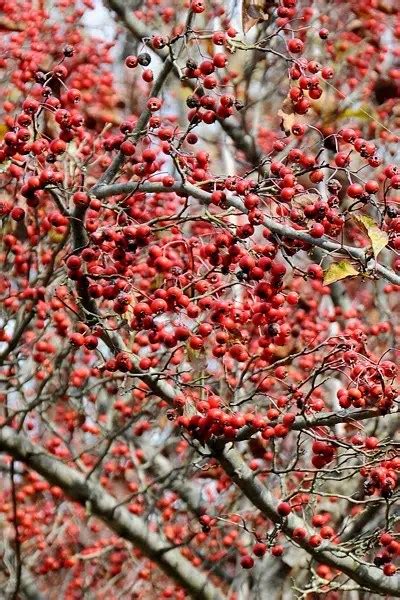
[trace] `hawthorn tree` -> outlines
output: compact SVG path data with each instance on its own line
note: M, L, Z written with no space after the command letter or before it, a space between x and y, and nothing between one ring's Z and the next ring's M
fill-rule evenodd
M275 0L247 0L231 8L221 0L104 0L116 39L96 39L91 28L92 0L0 0L1 139L0 154L1 280L0 579L5 598L125 599L192 598L215 600L298 598L308 599L400 598L400 577L396 572L400 551L398 395L400 256L400 174L397 131L400 125L400 6L396 0Z

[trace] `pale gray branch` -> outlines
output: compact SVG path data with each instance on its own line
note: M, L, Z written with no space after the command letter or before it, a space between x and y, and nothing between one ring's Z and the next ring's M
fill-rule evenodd
M392 270L380 264L377 260L368 257L365 250L352 246L345 245L331 240L325 236L320 238L314 238L304 230L298 230L278 222L268 217L264 217L263 224L274 234L279 236L301 241L320 248L328 253L336 253L341 256L354 259L364 268L368 268L368 273L376 273L395 285L400 285L400 276L395 274ZM205 204L209 204L211 200L211 194L187 182L183 183L177 183L171 187L164 186L160 183L152 183L129 182L99 187L91 191L97 198L105 198L110 196L129 193L136 190L148 193L170 192L172 191L184 193L198 199ZM226 202L228 206L235 208L244 214L248 212L240 198L229 195Z
M15 459L22 462L40 474L48 481L62 489L68 497L86 507L119 535L140 549L146 556L157 564L165 573L171 577L194 597L205 600L223 600L225 595L209 581L207 575L198 570L175 548L171 547L155 533L151 531L148 524L138 517L129 513L127 509L118 505L117 500L98 484L86 479L84 475L78 472L47 453L27 439L24 435L18 434L10 427L3 427L0 431L0 451L9 453Z
M285 520L280 517L276 509L276 501L271 494L260 482L236 450L225 446L217 456L221 465L232 480L263 514L274 523L281 525L283 531L289 538L293 538L293 530L297 527L304 527L304 521L292 513ZM325 542L321 548L314 548L305 540L301 540L297 543L320 563L326 564L340 571L365 588L379 594L400 597L400 576L385 577L379 569L371 565L364 565L359 563L350 555L343 557L338 555L338 548Z

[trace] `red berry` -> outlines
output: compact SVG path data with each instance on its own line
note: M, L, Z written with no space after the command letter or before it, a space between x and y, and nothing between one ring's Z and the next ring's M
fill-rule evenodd
M160 99L156 97L151 97L147 102L147 107L151 112L155 112L159 110L161 107L162 103Z
M341 133L343 140L348 143L352 143L355 141L356 137L356 133L353 129L347 128L345 129L343 129Z
M290 505L286 502L282 502L278 504L277 508L277 512L278 512L280 516L286 516L290 514L291 510L292 510Z
M357 183L352 183L347 189L347 195L352 198L359 198L363 194L364 190L362 185Z
M189 340L189 344L191 348L195 350L200 350L202 347L203 349L204 342L203 338L199 336L192 336Z
M396 574L397 570L396 566L392 563L387 563L389 564L385 564L383 568L383 571L386 576L392 576Z
M80 269L82 262L80 257L76 255L71 255L66 261L66 265L69 269L73 270L77 270Z
M205 8L205 4L203 0L192 0L190 7L193 12L197 14L204 12Z
M391 177L391 186L395 189L400 189L400 174L396 174Z
M224 32L222 31L218 31L213 33L212 40L215 45L223 45L226 39L226 36Z
M125 59L125 65L129 68L135 68L138 64L138 58L132 54Z
M25 210L20 207L14 207L11 211L10 215L13 220L18 222L23 220L25 217Z
M379 542L384 546L386 546L390 544L393 540L393 538L389 533L385 532L386 533L382 533L379 538Z
M267 550L267 548L266 544L259 542L253 546L253 553L258 557L260 557L264 556Z
M379 190L379 184L377 181L373 180L370 180L366 182L365 187L365 191L369 194L374 194L378 192Z
M296 539L301 540L306 538L307 534L306 530L305 529L300 527L296 527L293 531L293 538Z
M289 40L287 46L289 51L294 54L300 54L303 52L304 48L304 43L298 38L294 38Z
M323 539L329 539L333 537L334 535L334 530L329 526L323 526L320 531L320 534Z
M90 201L89 195L83 192L75 192L72 197L72 201L76 206L85 207L89 205Z
M315 238L320 238L325 234L325 230L324 226L320 223L314 223L311 228L310 231L310 235Z
M142 74L142 78L145 82L149 83L153 81L154 77L153 71L150 69L145 69Z
M254 565L254 560L250 555L246 555L242 557L240 563L243 569L251 569Z
M121 143L120 150L123 154L127 156L131 156L135 153L136 147L130 140L126 140Z
M324 67L321 71L321 75L324 80L328 80L333 78L334 74L334 72L332 68L330 67Z
M378 447L379 443L379 440L375 437L371 436L366 438L364 443L366 448L369 450L372 450Z
M322 543L322 539L319 535L316 534L311 536L310 537L308 541L309 543L312 547L317 547Z
M290 202L294 196L295 194L295 189L291 187L284 187L280 192L280 199L284 202Z
M284 548L282 545L278 544L271 547L271 554L276 557L282 556L283 552L284 552Z
M225 67L228 61L228 59L226 55L222 53L217 53L219 54L215 54L213 58L213 65L218 68L222 68Z

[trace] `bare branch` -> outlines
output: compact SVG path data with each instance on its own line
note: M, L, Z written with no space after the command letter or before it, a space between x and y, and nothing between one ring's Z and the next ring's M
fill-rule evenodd
M364 267L368 267L368 272L371 273L375 272L388 281L396 285L400 285L400 276L396 275L391 269L380 264L377 260L368 257L366 251L356 247L337 243L332 241L325 236L320 238L314 238L305 231L294 229L286 225L281 224L268 217L264 217L263 221L263 225L271 230L271 232L279 236L301 241L313 246L318 247L330 253L334 252L342 256L350 257L356 260ZM211 202L211 194L187 182L183 184L178 183L168 188L159 183L152 183L138 184L138 182L128 182L103 187L100 189L96 189L92 192L99 198L103 198L119 194L130 193L131 191L138 190L149 193L156 193L166 191L184 192L194 197L207 204ZM237 197L230 195L227 198L227 205L235 208L244 214L248 212L242 201Z
M166 543L157 534L150 531L148 525L138 517L130 514L126 508L119 506L115 508L117 501L98 484L91 481L87 481L84 476L45 452L22 435L15 433L12 428L5 427L0 430L0 450L9 453L14 459L22 462L43 476L46 480L60 487L69 497L78 502L83 506L89 506L92 513L98 517L119 535L133 544L192 595L197 598L205 600L223 600L224 596L208 579L206 575L195 569L191 563L181 555L179 551L173 547L166 547Z
M263 514L274 523L279 524L283 532L291 538L293 537L293 530L297 527L304 527L303 520L292 514L285 519L280 517L276 509L276 502L269 491L261 484L236 450L226 446L217 456L222 467L240 489ZM394 597L400 597L400 576L395 576L389 580L382 578L381 570L371 565L364 565L358 562L351 555L342 557L339 549L325 542L322 548L314 548L306 540L301 540L297 543L317 561L331 566L344 573L363 587L383 595L388 594Z

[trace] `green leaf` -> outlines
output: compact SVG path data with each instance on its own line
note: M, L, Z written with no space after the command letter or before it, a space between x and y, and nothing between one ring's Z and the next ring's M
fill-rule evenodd
M183 412L184 416L189 417L189 418L197 414L197 410L195 405L193 401L188 397L183 407Z
M371 245L375 259L381 251L387 244L389 240L388 234L380 229L373 219L368 216L356 216L356 219L362 226L371 241Z
M0 173L2 173L6 172L8 168L11 163L11 160L8 160L0 164ZM0 142L1 140L1 135L0 137Z
M354 268L350 262L344 260L330 265L325 273L323 281L324 285L329 285L335 282L345 278L355 276L359 274L357 270Z
M92 503L89 499L85 504L85 512L87 517L93 516L92 515Z

